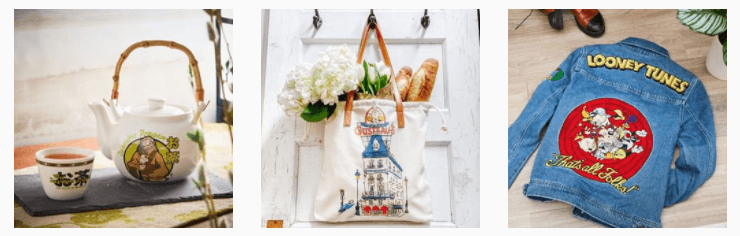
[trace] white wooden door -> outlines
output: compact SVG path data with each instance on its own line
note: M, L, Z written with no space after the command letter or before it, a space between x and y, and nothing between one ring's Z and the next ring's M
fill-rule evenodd
M357 226L478 227L480 223L479 114L479 39L477 14L475 10L429 10L430 24L425 30L419 22L425 10L374 10L376 17L383 33L395 70L407 65L416 70L426 58L435 58L439 60L440 66L430 102L439 107L447 120L449 131L446 135L440 130L441 118L430 111L425 150L426 172L432 195L433 221L429 224L393 223L363 223L323 224L313 219L313 204L319 181L323 155L323 123L310 124L309 140L303 140L305 122L299 118L287 116L278 105L276 97L284 85L287 73L299 62L311 62L330 45L344 44L357 51L369 10L318 10L324 24L317 30L311 22L315 13L311 10L270 10L265 12L263 26L267 37L263 37L263 48L262 141L261 182L262 200L261 219L263 228L268 220L283 220L283 227L350 227ZM363 59L369 61L383 60L375 38L371 36Z

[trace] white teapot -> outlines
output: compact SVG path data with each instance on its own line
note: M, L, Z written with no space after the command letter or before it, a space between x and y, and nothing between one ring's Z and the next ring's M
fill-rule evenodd
M183 51L189 56L191 65L195 74L196 86L196 96L199 111L203 108L203 92L197 62L188 49L181 45L170 41L143 41L130 46L121 56L116 67L113 92L110 103L106 102L92 102L88 104L96 116L98 145L101 151L107 158L112 160L121 174L129 179L151 183L167 183L185 179L193 172L201 160L200 150L198 144L188 138L188 134L201 129L199 121L200 112L195 113L189 108L184 106L167 104L165 100L160 98L149 98L147 104L134 105L123 108L118 107L118 77L122 63L130 52L139 47L158 46L166 46Z

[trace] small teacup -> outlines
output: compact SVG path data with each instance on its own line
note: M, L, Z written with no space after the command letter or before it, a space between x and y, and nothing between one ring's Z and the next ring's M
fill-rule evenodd
M41 150L36 153L36 160L43 189L48 197L55 200L73 200L82 197L88 186L90 181L95 153L88 149L73 147L56 147Z

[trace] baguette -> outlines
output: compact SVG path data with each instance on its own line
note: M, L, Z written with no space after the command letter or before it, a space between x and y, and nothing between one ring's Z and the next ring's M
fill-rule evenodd
M412 74L412 70L409 66L404 66L399 71L398 75L396 75L395 79L398 90L402 101L405 101L409 87L409 79ZM392 83L388 83L385 87L378 92L378 98L391 100L395 100L393 96Z
M424 61L424 62L416 72L412 75L410 82L410 87L406 99L408 101L428 101L431 95L434 86L439 65L436 59L431 58Z
M405 66L401 68L398 73L400 77L400 75L406 75L410 78L413 74L413 72L412 68L408 66Z
M406 100L410 85L410 79L413 73L413 72L412 68L408 66L403 66L399 71L399 75L396 80L397 86L399 90L399 94L401 98L402 101L406 101Z

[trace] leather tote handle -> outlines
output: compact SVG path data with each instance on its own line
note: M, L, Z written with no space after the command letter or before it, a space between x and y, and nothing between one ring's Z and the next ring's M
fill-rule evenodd
M115 72L113 78L113 88L111 96L111 104L109 105L117 104L118 96L119 76L122 65L124 61L129 55L133 51L138 48L144 48L152 46L164 46L182 51L188 56L190 65L191 65L195 76L195 95L197 102L203 102L204 92L201 81L201 78L197 61L192 53L189 49L182 45L172 41L156 40L148 40L135 43L128 47L121 55L116 65Z
M404 128L405 125L402 100L395 81L394 69L393 69L384 39L379 26L374 20L368 22L365 27L358 54L357 64L361 64L366 44L370 34L370 30L374 27L384 62L390 69L390 75L388 79L392 82L388 86L392 86L394 97L396 102L396 106L398 125L399 128ZM352 90L348 94L345 108L345 112L343 125L347 128L350 124L351 118L351 113L353 106L354 95L356 91Z

